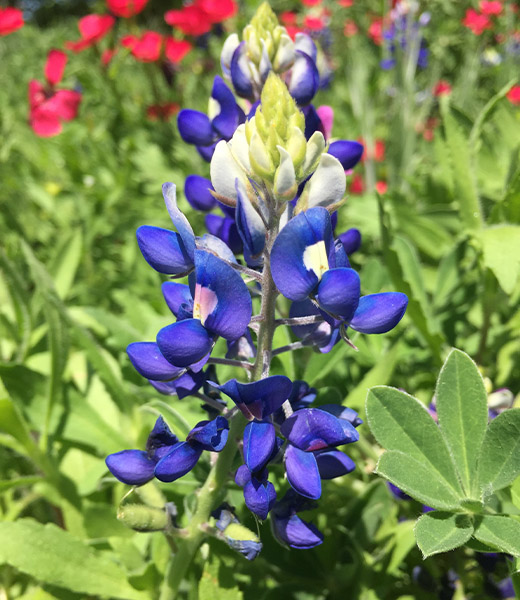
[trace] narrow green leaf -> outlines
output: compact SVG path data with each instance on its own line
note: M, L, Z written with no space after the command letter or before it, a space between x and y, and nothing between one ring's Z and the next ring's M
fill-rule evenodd
M453 462L439 428L422 403L413 397L394 388L379 386L370 390L367 397L366 408L367 420L371 430L377 440L385 449L403 452L422 464L427 471L444 482L445 486L451 490L453 496L460 499L464 497L455 469Z
M520 409L510 409L499 415L489 424L481 449L478 468L478 476L480 488L484 494L488 495L511 484L520 473Z
M459 507L461 499L445 481L439 473L411 456L394 450L385 452L380 458L375 472L388 480L414 498L430 507L442 510L453 510Z
M56 291L60 298L64 299L68 296L75 278L76 273L80 263L82 251L82 237L81 230L77 229L65 241L60 248L55 261L49 270L53 278Z
M488 421L487 395L482 377L476 365L467 354L454 348L449 355L440 373L436 388L436 404L440 427L456 466L464 488L468 496L478 497L477 460L486 430Z
M497 225L499 226L490 227L478 232L478 239L482 242L483 258L485 266L492 270L500 285L507 294L511 294L515 288L520 275L520 226L510 225Z
M0 493L18 487L29 486L35 483L38 483L44 479L40 476L34 475L36 476L23 476L12 479L4 480L0 480Z
M417 522L414 530L417 543L425 559L432 555L452 550L465 544L470 538L473 533L474 529L469 515L463 514L457 514L446 512L434 511L422 515Z
M52 524L43 525L31 519L22 519L16 522L0 522L0 563L8 564L44 583L67 589L77 593L95 596L119 598L126 600L140 600L147 597L130 586L124 573L116 563L105 555L94 550L66 531Z
M484 515L476 517L474 536L477 540L502 552L510 554L514 556L520 556L520 523L516 520L507 516Z
M0 432L7 434L13 438L22 445L28 456L35 460L38 458L38 449L31 436L27 424L13 402L9 398L0 399Z
M466 230L477 230L483 226L483 218L476 185L474 173L471 162L470 151L466 137L450 111L448 98L443 98L440 102L446 140L450 153L452 167L454 174L455 196L459 206L460 215Z

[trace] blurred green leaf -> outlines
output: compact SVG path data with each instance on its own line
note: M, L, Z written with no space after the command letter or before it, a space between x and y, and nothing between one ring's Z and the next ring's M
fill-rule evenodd
M240 590L236 587L227 588L221 587L219 579L219 561L215 558L210 559L212 560L206 562L198 587L199 600L242 600L243 596Z
M476 235L482 244L484 264L492 270L503 290L508 294L512 293L520 277L520 226L508 225L499 225L482 230Z
M60 298L64 299L68 296L74 282L79 265L82 258L82 249L83 243L81 230L76 229L71 234L60 247L53 265L49 268L49 272L53 277L55 289Z

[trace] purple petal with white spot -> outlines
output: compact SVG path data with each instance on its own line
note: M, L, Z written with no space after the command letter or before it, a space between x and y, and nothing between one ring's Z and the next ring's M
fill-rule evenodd
M317 92L319 85L319 73L315 63L309 55L304 52L296 50L295 59L291 72L288 84L289 91L295 100L299 105L305 105L309 103Z
M198 249L195 253L195 263L196 283L202 290L207 289L216 297L216 306L205 319L204 326L212 333L223 337L229 340L237 339L243 335L247 329L252 313L252 306L251 297L247 287L239 274L234 269L212 254Z
M340 162L345 170L350 170L360 161L365 147L357 141L345 140L338 140L331 143L328 150L328 153L337 158Z
M210 120L206 114L195 110L188 109L180 110L177 120L178 129L182 139L187 143L199 146L210 146L215 140L215 134Z
M187 200L194 209L202 211L209 211L217 205L217 202L210 192L213 188L209 179L198 175L189 175L185 181L184 192Z
M322 309L347 321L352 318L359 303L360 293L360 280L358 274L353 269L347 268L334 268L325 272L318 286L318 291L316 299Z
M266 422L252 421L246 425L243 437L243 453L245 462L250 471L255 472L265 467L275 447L276 437L275 427L272 423Z
M388 293L371 294L360 298L359 304L349 325L353 329L362 333L372 334L381 333L386 333L395 327L403 317L409 300L405 294L398 292L386 292Z
M285 452L285 466L288 480L292 488L298 493L308 498L317 499L321 497L321 480L315 456L312 452L306 452L290 444L289 444Z
M170 325L160 330L157 335L157 343L162 354L170 363L178 367L187 367L203 359L210 351L213 345L213 339L202 325L198 319L187 319Z
M313 451L357 441L359 438L359 434L349 421L341 421L329 413L316 408L298 410L282 424L281 432L294 446L306 451Z
M160 381L165 381L170 380L178 376L182 373L183 369L172 365L169 361L164 358L158 346L155 342L136 342L130 344L127 348L127 353L134 368L144 377L151 380Z
M155 460L150 459L147 452L139 450L125 450L109 455L105 460L107 466L111 473L120 481L129 485L142 485L151 480L154 476Z
M161 273L177 275L185 273L193 267L193 261L186 249L180 235L172 231L158 227L148 226L140 226L137 230L136 234L139 247L143 256L150 266Z
M281 293L286 297L295 301L304 300L317 286L319 279L314 270L307 268L304 261L304 254L321 242L325 244L325 259L334 256L334 248L330 218L328 211L322 207L315 207L299 214L288 222L275 239L271 253L271 267L273 280ZM336 265L332 264L321 265L321 262L318 267L326 269Z
M290 396L292 389L292 384L289 378L281 375L275 375L250 383L240 383L236 379L232 379L222 385L212 384L215 387L231 398L247 418L251 420L255 418L261 421L280 408L284 401Z
M337 450L329 450L331 451L320 452L315 455L318 466L321 479L333 479L342 476L351 472L355 469L355 464L353 460L345 454Z
M192 445L187 442L181 442L160 460L155 467L155 475L160 481L167 482L171 482L183 476L194 468L203 451L200 446Z

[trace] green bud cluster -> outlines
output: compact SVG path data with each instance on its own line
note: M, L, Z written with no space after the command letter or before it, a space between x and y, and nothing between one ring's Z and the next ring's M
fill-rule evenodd
M286 29L278 23L278 19L268 3L264 2L260 6L248 25L243 29L243 38L246 43L248 57L258 68L262 59L262 51L264 47L268 57L276 72L282 65L277 65L276 57L280 46L286 45L289 41ZM285 70L287 65L283 65Z

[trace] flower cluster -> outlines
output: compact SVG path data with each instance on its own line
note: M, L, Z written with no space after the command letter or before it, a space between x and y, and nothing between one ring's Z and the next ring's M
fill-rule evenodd
M107 457L107 466L117 479L130 485L140 485L154 478L171 483L195 468L204 451L215 453L214 470L226 474L234 467L234 482L243 489L245 506L261 521L271 516L273 534L283 545L303 549L319 545L324 539L315 526L299 517L322 496L323 481L349 474L355 467L353 460L339 448L358 440L361 421L354 410L324 401L313 407L317 392L302 381L292 381L285 375L270 373L272 355L308 346L327 353L343 339L350 344L349 329L367 334L385 333L396 326L406 311L407 296L397 292L362 295L359 275L351 266L347 255L359 249L362 235L354 228L335 238L333 213L345 202L345 172L360 160L364 147L356 141L340 140L330 143L319 129L306 136L306 116L299 107L303 89L316 91L316 70L312 57L291 41L267 5L262 5L251 24L244 30L244 42L232 41L225 44L222 65L238 94L259 102L246 120L241 104L219 76L214 80L209 115L185 109L178 118L180 135L210 161L211 181L194 174L185 183L186 196L193 207L207 211L219 203L229 223L228 234L197 236L177 204L175 184L164 183L163 195L174 229L142 225L136 235L142 255L152 268L175 279L162 284L163 297L176 320L159 331L155 340L131 343L127 350L131 363L161 394L199 397L209 418L197 423L183 442L177 439L160 416L149 436L146 450L124 450ZM227 507L215 513L214 534L251 560L262 547L256 536L234 538L232 530L242 526ZM297 340L287 347L272 349L273 334L278 326L290 326ZM214 366L221 364L243 369L246 380L234 378L220 383ZM286 317L275 316L276 297L280 294L292 303ZM271 473L284 473L289 486L282 490L275 488ZM225 357L215 356L220 337L228 344ZM240 243L231 244L231 224ZM211 514L207 512L196 517L209 522ZM204 501L197 510L204 511L211 502ZM187 276L187 284L175 280Z

